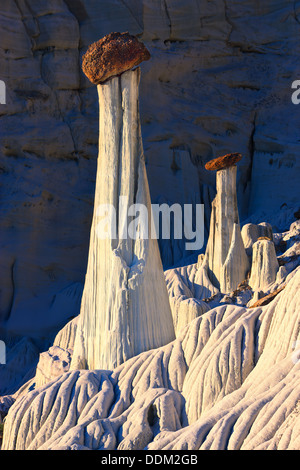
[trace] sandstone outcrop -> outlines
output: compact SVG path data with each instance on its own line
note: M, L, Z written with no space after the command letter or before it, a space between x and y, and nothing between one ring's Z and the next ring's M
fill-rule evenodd
M34 381L36 389L50 382L54 379L62 375L69 370L70 367L73 350L69 349L64 349L53 345L49 350L41 354L37 367Z
M299 55L299 8L297 3L269 1L268 8L258 8L256 3L248 0L204 2L189 1L127 0L48 0L30 2L2 0L0 6L0 79L6 83L6 105L0 105L1 239L1 291L0 324L9 337L12 349L24 334L38 345L37 355L48 347L48 336L54 337L63 324L79 313L81 294L70 296L63 309L50 308L57 294L70 285L84 284L93 207L98 145L98 107L96 90L80 70L81 59L89 45L112 31L128 31L144 42L152 57L151 61L144 62L140 97L142 126L149 184L153 202L205 203L205 228L208 235L211 203L215 194L215 175L204 168L206 161L237 148L244 158L238 165L237 189L241 222L247 221L257 224L262 221L272 223L274 233L286 231L294 219L294 213L299 210L298 143L298 122L292 116L297 107L291 104L289 93L294 67ZM164 268L169 269L190 255L176 239L159 241ZM21 370L25 373L32 368L33 362L24 358ZM2 392L10 387L5 378L1 377Z
M173 322L167 289L157 241L151 234L151 202L145 165L139 115L139 94L140 68L123 73L98 86L99 106L99 150L93 221L91 231L88 263L79 320L77 327L71 369L111 369L141 352L167 344L175 337ZM146 208L146 218L141 220L134 234L130 234L128 228L132 218L128 209L134 205ZM109 208L116 211L116 218L111 218L108 222L108 232L104 235L99 227L102 219L110 215L106 212L102 214L98 211ZM118 58L118 42L113 43ZM99 65L96 59L95 66Z
M210 309L212 307L204 300L210 298L219 292L217 288L212 284L208 276L206 268L202 266L202 258L199 263L192 264L184 267L176 268L165 271L165 276L168 292L176 336L178 336L183 328L190 322Z
M241 230L241 234L246 252L250 259L252 259L252 248L254 243L259 239L263 237L267 237L269 239L273 241L273 234L272 227L270 224L262 222L263 223L256 224L250 223L244 224Z
M70 371L49 383L20 397L9 410L4 429L3 450L43 450L110 450L115 449L130 450L134 449L163 450L234 450L299 449L299 420L298 405L300 389L299 332L295 325L299 323L299 293L300 273L298 269L289 276L286 288L267 306L249 309L230 305L224 305L210 310L187 325L176 340L160 348L145 352L127 361L112 371Z
M233 166L242 159L242 155L238 153L230 153L232 154L227 154L225 155L212 160L211 160L205 164L205 168L210 171L216 171L227 168Z
M240 230L236 188L236 182L237 168L234 162L241 159L240 155L231 157L225 158L225 163L221 159L217 161L216 167L220 167L216 174L216 181L217 193L212 205L209 236L205 256L204 263L207 267L208 275L212 283L223 293L228 293L234 291L237 287L246 277L249 267L249 263L243 243ZM215 167L214 159L212 166Z

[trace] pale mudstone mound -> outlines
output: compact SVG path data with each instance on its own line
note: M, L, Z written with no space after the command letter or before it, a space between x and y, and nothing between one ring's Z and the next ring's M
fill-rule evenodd
M139 91L140 69L126 72L98 87L100 116L99 137L99 151L93 219L91 230L88 263L80 315L78 322L71 369L112 369L128 359L146 350L159 347L172 341L175 336L170 304L157 241L151 234L151 203L145 166L139 116ZM132 217L128 217L128 211L133 205L147 210L145 216L135 227L134 236L129 231ZM107 208L114 210L114 214L107 212ZM110 216L108 223L102 224Z
M193 450L202 449L248 449L252 450L275 449L300 449L300 432L299 396L300 390L299 307L300 268L288 275L286 287L271 303L264 307L250 309L229 305L220 306L205 313L186 326L174 341L162 347L145 352L127 361L112 371L69 371L53 381L17 399L10 409L5 423L3 450L22 449L176 449Z
M264 222L259 224L255 224L249 223L244 225L241 230L241 234L246 252L248 256L252 257L252 249L253 245L258 239L262 237L266 237L273 241L273 237L272 226L269 224Z
M64 349L57 346L52 346L49 350L41 354L40 353L40 358L37 366L35 378L35 385L37 388L43 385L60 376L69 370L71 361L72 354L72 350Z

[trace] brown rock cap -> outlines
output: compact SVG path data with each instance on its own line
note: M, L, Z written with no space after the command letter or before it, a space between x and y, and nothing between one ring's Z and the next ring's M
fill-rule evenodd
M266 236L261 236L263 237L260 237L257 239L258 241L263 240L272 241L271 238L270 238Z
M219 170L233 166L239 161L242 159L242 155L239 153L230 153L232 154L227 154L223 156L219 157L216 158L206 163L205 167L206 169L211 171L215 170Z
M107 35L98 41L90 45L87 51L83 57L82 68L85 74L93 84L103 83L111 77L119 75L124 72L129 70L138 65L143 61L150 59L150 54L144 44L138 41L136 37L131 35L127 32L122 33L114 32Z

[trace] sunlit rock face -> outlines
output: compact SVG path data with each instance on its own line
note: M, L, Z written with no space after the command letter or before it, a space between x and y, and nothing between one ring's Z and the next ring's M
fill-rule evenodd
M300 390L299 331L299 292L300 272L298 267L287 277L285 289L267 306L255 308L246 308L233 305L224 305L213 308L189 323L174 341L162 347L141 353L113 370L77 370L69 371L20 397L9 409L4 428L3 450L134 450L247 450L299 450L299 394Z
M299 54L299 6L297 2L267 1L263 6L249 0L231 2L215 1L107 0L43 0L27 2L2 0L0 6L0 79L6 83L6 105L1 105L0 149L1 197L0 226L1 241L0 332L11 339L10 349L26 335L41 351L48 347L60 328L79 313L88 256L89 238L93 211L98 145L98 109L97 92L80 71L81 56L90 43L113 31L127 31L140 37L150 51L152 60L142 65L143 75L140 86L140 111L147 172L152 200L185 203L205 203L206 241L208 236L211 203L215 196L215 177L204 169L204 164L210 159L228 152L240 151L244 158L238 165L237 192L241 222L271 222L274 232L282 232L288 229L299 207L298 194L299 168L298 109L291 101L291 87ZM180 241L172 239L171 243L165 240L159 242L164 267L169 268L190 254ZM21 370L28 370L35 364L31 357L22 364Z
M251 274L249 282L253 290L266 290L270 284L274 283L279 267L278 261L276 256L275 247L273 241L266 239L261 239L254 243L253 248L252 263L251 270Z

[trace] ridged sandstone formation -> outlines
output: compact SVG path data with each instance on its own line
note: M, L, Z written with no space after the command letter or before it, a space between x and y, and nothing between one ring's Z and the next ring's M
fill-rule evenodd
M138 39L127 32L125 33L111 33L89 46L89 47L83 58L82 67L83 71L92 83L97 85L104 82L113 76L119 75L124 72L129 70L138 65L143 61L150 59L150 54L144 44L138 41Z
M228 168L235 165L238 162L242 159L242 155L239 153L230 153L232 154L227 154L223 156L215 158L216 159L211 160L205 164L205 168L210 171L213 171Z
M268 1L267 8L258 8L257 2L247 0L231 2L200 2L177 2L151 0L19 1L2 0L0 7L0 22L6 31L1 37L1 79L7 83L7 104L1 107L1 167L3 190L1 217L1 327L10 339L6 366L0 370L1 393L18 393L0 397L0 416L4 416L11 407L5 422L3 448L8 449L135 449L300 449L299 393L300 373L299 301L300 225L286 232L299 211L299 144L297 119L291 119L291 102L287 94L291 84L291 73L283 73L282 59L286 60L290 72L299 58L299 2ZM20 382L30 378L41 348L46 348L59 327L78 314L82 286L65 289L69 282L83 282L94 192L94 162L96 158L98 135L97 121L98 103L94 100L95 89L80 76L78 65L81 54L100 34L118 29L129 30L148 44L154 57L143 78L143 120L147 150L147 169L153 200L161 198L182 203L203 202L209 208L214 195L213 174L203 170L203 163L224 148L239 148L244 157L239 169L239 216L257 224L263 220L271 223L279 267L275 281L253 293L247 281L225 296L212 284L203 263L172 269L165 274L177 338L164 346L143 352L111 370L67 370L74 345L79 317L71 321L57 336L48 354L41 354L35 377L20 390ZM224 284L224 273L228 271L230 283L239 273L239 223L234 226L218 284ZM187 255L177 240L164 240L161 252L165 266L178 265ZM256 230L242 237L246 251L252 261L254 243L269 235ZM119 65L109 73L120 73Z
M217 193L215 198L212 203L209 238L208 240L204 262L207 267L209 277L212 283L223 293L228 293L234 291L241 282L245 280L249 267L249 263L242 240L239 222L236 187L237 166L233 163L240 159L240 154L233 154L232 158L227 157L223 163L222 157L217 160L216 167L220 167L216 174L216 185ZM216 160L212 160L214 166Z
M112 370L70 371L38 389L30 391L14 403L8 413L4 429L3 450L88 450L136 449L161 450L252 450L279 449L300 450L300 425L299 402L300 387L299 332L299 300L300 272L299 267L288 276L286 288L267 306L249 309L232 305L225 305L214 308L189 323L175 340L160 348L142 353Z
M71 369L111 369L143 351L158 347L170 342L174 337L174 329L168 295L157 240L151 237L151 203L145 166L139 116L139 92L140 68L123 73L98 86L100 116L99 135L99 152L93 218L91 230L88 264L82 300L80 317L78 321ZM139 227L134 239L127 229L131 220L127 211L133 204L142 206L147 209L147 227ZM102 219L98 209L108 208L116 210L116 233L112 232L103 237L99 225Z
M98 147L98 104L95 98L96 90L80 72L78 65L88 46L112 31L128 31L145 44L151 54L151 60L142 63L143 71L140 92L143 140L147 155L147 172L152 200L186 203L205 203L205 235L208 231L211 202L214 197L214 174L202 168L206 161L231 150L241 152L243 159L238 165L239 176L237 184L240 218L256 224L264 220L272 224L274 233L286 231L294 219L294 213L299 210L299 121L292 116L300 110L290 100L293 71L299 57L299 3L271 0L262 8L253 0L218 1L98 0L0 0L1 45L0 60L0 79L6 83L6 105L0 105L1 123L1 212L0 225L1 251L0 256L1 302L0 323L15 345L25 335L44 350L62 325L78 314L85 274L94 197L95 170ZM21 367L12 366L10 379L4 370L0 374L1 394L17 386L38 359L39 349L31 356L19 355ZM162 260L166 270L179 263L188 255L181 240L159 240ZM80 283L79 303L68 296L64 305L52 305L55 296L72 283ZM290 73L283 73L284 60Z
M258 290L266 291L271 284L275 281L277 273L279 268L279 264L277 258L273 241L266 238L261 238L253 244L252 264L251 269L251 273L249 283L253 290Z
M3 417L8 414L5 422L4 449L186 449L300 449L298 408L299 386L299 315L298 311L300 276L299 268L295 267L296 259L280 267L285 269L268 288L272 292L255 303L252 298L247 309L246 304L253 293L246 280L231 295L222 295L208 279L201 255L198 263L170 270L165 273L177 339L162 347L142 353L132 358L113 370L75 371L67 370L79 318L73 319L60 331L48 353L41 355L35 376L14 395L0 397L0 411ZM297 254L300 225L294 222L288 232L273 234L277 250L284 246L286 250L280 254L279 259L286 259L291 251Z

